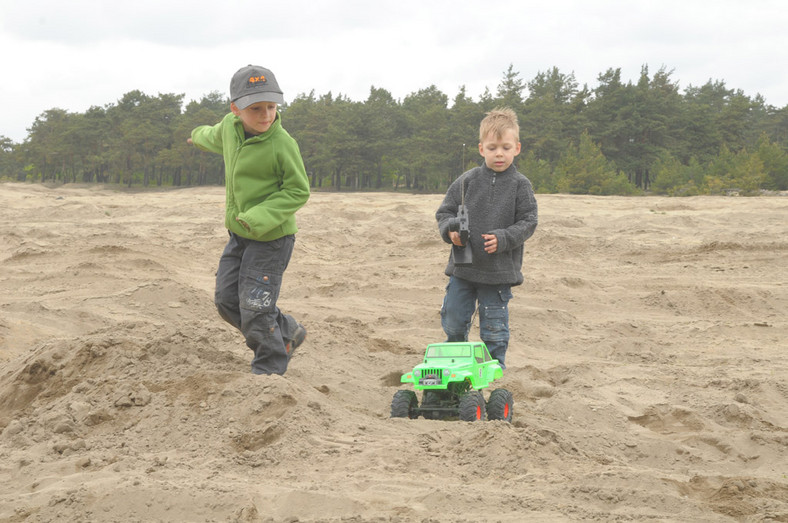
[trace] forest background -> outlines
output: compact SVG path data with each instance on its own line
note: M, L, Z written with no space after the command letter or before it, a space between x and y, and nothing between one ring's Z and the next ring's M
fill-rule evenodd
M525 82L510 65L493 95L488 88L476 101L467 95L463 86L452 100L432 84L397 101L386 89L372 86L365 102L353 101L342 95L303 93L280 108L285 129L298 141L313 190L402 190L416 192L442 192L464 171L479 164L478 126L485 113L500 105L513 108L519 116L523 149L517 160L518 169L529 177L537 192L610 195L659 194L673 195L726 194L754 195L788 190L788 109L771 106L759 95L752 97L717 80L682 89L664 66L652 75L644 65L637 83L621 81L621 69L610 69L598 75L596 87L580 86L573 75L552 68ZM37 116L21 144L0 135L0 178L7 180L35 182L121 184L129 187L219 185L224 183L222 156L203 152L185 143L194 126L217 123L229 110L229 101L224 93L212 92L184 106L184 94L148 95L135 89L123 95L116 103L74 114L54 107Z

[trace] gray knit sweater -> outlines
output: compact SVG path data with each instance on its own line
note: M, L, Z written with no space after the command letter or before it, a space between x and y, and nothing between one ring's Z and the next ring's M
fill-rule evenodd
M533 235L538 223L537 205L531 182L512 165L505 171L497 173L483 164L464 173L450 186L444 199L436 213L439 231L444 241L449 243L449 220L456 216L462 197L461 190L464 184L465 202L469 217L470 241L474 263L470 266L455 266L451 254L444 274L478 283L519 285L523 282L522 267L524 242ZM492 254L485 253L482 234L495 234L498 241L497 252Z

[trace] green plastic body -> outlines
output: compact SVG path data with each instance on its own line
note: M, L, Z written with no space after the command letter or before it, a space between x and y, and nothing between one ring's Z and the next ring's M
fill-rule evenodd
M401 376L401 383L412 383L414 390L438 390L468 388L480 390L489 386L494 380L502 377L503 371L497 360L492 359L486 346L483 342L444 342L427 345L423 361L411 371Z

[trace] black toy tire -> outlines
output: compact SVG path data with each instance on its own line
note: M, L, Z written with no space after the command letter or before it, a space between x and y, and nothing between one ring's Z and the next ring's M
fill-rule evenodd
M472 390L461 396L459 404L459 419L463 421L467 421L471 422L485 420L486 406L483 395L480 391Z
M398 390L394 395L391 405L391 418L406 418L415 419L418 415L416 411L418 404L418 399L414 391L406 390Z
M514 401L512 393L505 389L497 389L493 390L487 403L487 412L488 420L499 420L511 423L512 418Z

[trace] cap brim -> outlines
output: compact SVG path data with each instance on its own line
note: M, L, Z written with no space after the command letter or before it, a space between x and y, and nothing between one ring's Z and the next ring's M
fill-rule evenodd
M261 102L273 102L279 104L284 104L283 94L274 92L260 92L240 97L234 101L235 105L241 110L246 108L253 104Z

